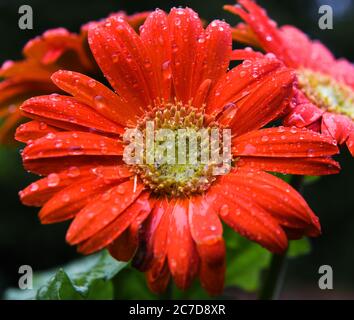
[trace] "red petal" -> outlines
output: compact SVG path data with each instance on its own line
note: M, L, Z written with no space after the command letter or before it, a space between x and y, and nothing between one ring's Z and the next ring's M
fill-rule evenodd
M291 158L293 159L285 158L263 157L241 157L237 164L238 167L243 167L243 166L258 170L266 171L277 172L285 174L308 175L324 175L335 174L339 172L340 168L339 164L331 158Z
M221 76L225 74L229 66L232 47L232 42L230 26L224 22L217 20L213 20L209 25L203 34L198 38L197 53L192 79L192 88L191 95L195 97L197 90L204 81L207 80L211 81L211 85L213 85L218 81Z
M93 64L86 53L82 38L78 35L69 32L63 28L47 30L42 36L34 38L27 43L24 49L24 53L26 57L30 58L29 60L39 61L42 64L47 65L56 63L57 61L63 54L71 51L75 53L79 59L80 67L88 70L92 70Z
M96 177L92 170L92 166L88 166L84 167L72 167L59 173L52 173L46 177L35 182L31 184L19 193L22 203L26 205L33 206L42 206L56 193L66 187L78 181L86 178L89 176Z
M283 120L284 125L289 126L304 127L314 123L316 121L323 115L324 111L319 108L308 100L301 91L297 89L295 95L291 104L295 104L294 108L291 111Z
M221 241L222 237L222 226L219 218L215 212L211 204L212 200L210 200L201 196L197 196L190 199L189 204L189 223L191 231L192 236L197 245L205 245L212 244L216 242Z
M347 140L347 146L353 157L354 155L354 131L352 131L349 135L348 139Z
M137 217L140 213L150 213L152 209L149 199L149 193L145 192L135 198L134 202L125 209L119 214L118 211L122 209L115 206L112 207L117 209L117 214L113 212L113 216L119 215L111 222L108 221L112 218L103 212L97 214L96 217L100 219L95 219L95 217L91 218L90 225L82 225L79 221L77 226L80 234L80 239L88 239L79 244L78 248L81 253L90 254L103 248L110 244L126 230ZM85 208L75 219L67 234L67 239L69 239L69 234L75 225L75 221L80 219L85 214L81 213L87 208ZM105 210L109 212L111 208L105 205ZM100 225L107 225L103 229ZM138 189L136 193L137 194L141 193ZM88 230L92 228L92 232Z
M96 167L102 165L109 166L120 165L124 164L120 156L80 156L66 156L54 158L40 158L32 160L25 160L23 161L25 169L30 172L40 175L48 175L53 172L59 172L67 169L71 167L80 167L85 166Z
M149 15L141 29L140 36L150 55L155 75L156 73L158 96L166 101L170 100L172 82L171 59L171 49L169 28L167 16L162 10L157 9Z
M294 78L293 73L289 70L284 69L264 77L258 87L251 91L249 95L242 100L238 105L237 113L229 124L232 130L234 135L239 135L246 132L260 128L277 118L283 111L289 97L292 91L292 86Z
M322 133L327 133L340 144L345 143L349 135L350 131L354 130L354 125L353 121L346 116L324 112L322 119Z
M127 261L131 260L136 252L138 247L139 243L145 246L144 231L144 227L143 225L146 219L150 216L151 210L142 210L131 224L129 228L122 233L119 237L110 244L109 249L111 255L120 261ZM155 204L155 199L151 198L149 200L150 208L153 208ZM136 265L136 261L133 261L134 268ZM137 255L133 258L136 260L135 258Z
M67 233L66 240L71 244L77 244L88 239L106 227L126 210L139 196L143 189L143 185L139 183L135 188L133 179L117 185L109 190L96 199L94 199L77 214ZM125 228L119 231L116 236L112 238L105 244L107 245L115 239ZM103 232L102 235L107 236L107 233ZM130 219L132 213L128 214ZM97 242L93 241L95 245L97 245ZM112 235L112 231L108 235ZM85 252L89 251L88 248Z
M236 103L244 97L250 94L250 89L257 86L260 79L273 72L281 66L280 60L272 59L258 59L256 60L246 60L240 65L231 70L218 81L209 96L207 108L208 112L220 112L222 108L230 103ZM256 78L252 76L256 74Z
M146 244L146 248L143 248L143 252L141 252L141 247L138 248L137 256L145 254L144 263L139 264L144 268L151 267L151 277L158 277L163 267L167 255L168 245L167 245L169 226L172 212L176 201L164 199L156 205L147 222L145 237Z
M211 295L218 295L223 292L225 272L226 266L226 262L225 258L226 252L224 241L223 239L211 245L201 245L198 247L198 251L201 260L200 265L199 275L201 284L206 291Z
M140 38L136 33L122 17L116 17L112 16L105 21L90 28L88 36L90 47L97 62L115 91L133 107L137 109L141 107L145 108L153 103L153 99L157 97L154 90L156 87L156 76L153 72L152 65L147 52Z
M175 96L184 103L188 103L193 96L192 94L193 86L195 85L193 75L197 71L196 66L198 54L198 39L204 36L204 32L201 21L196 13L192 10L188 8L184 9L180 8L173 8L168 16L172 50L172 59L171 64Z
M170 274L168 265L167 260L164 265L159 274L157 274L151 269L146 272L146 276L148 285L150 290L155 293L159 294L163 293L166 289L170 279Z
M46 119L72 124L88 128L91 130L97 130L99 131L117 134L124 132L124 129L120 126L97 113L93 109L86 105L79 102L72 97L62 96L54 94L54 95L35 97L28 100L22 104L21 109L27 116L35 118Z
M22 155L24 161L36 159L56 157L69 156L92 155L100 155L104 156L111 155L122 155L123 151L123 147L120 141L92 133L80 132L59 132L55 133L50 133L44 137L36 140L25 148Z
M255 34L259 43L264 50L268 52L272 52L283 61L287 63L290 66L297 66L296 62L291 54L291 52L286 46L285 42L282 37L281 33L276 27L274 23L267 15L265 11L254 2L249 0L239 0L238 2L244 7L228 5L224 6L224 9L230 12L240 16L250 27Z
M330 156L339 152L335 142L332 138L328 137L306 129L296 128L279 127L277 128L268 128L249 132L233 139L232 143L233 143L232 151L235 156L275 157L303 158L306 157L317 157Z
M137 248L137 243L136 245L135 239L132 238L132 235L129 229L127 229L120 235L109 245L108 250L112 257L119 261L125 261L127 262L132 259L135 253Z
M74 96L79 101L89 106L94 109L100 114L109 119L124 126L128 124L134 124L136 121L136 117L141 114L141 110L137 109L123 101L121 98L101 83L89 77L79 73L61 70L52 75L52 80L58 87Z
M246 49L237 49L232 51L231 59L234 60L240 60L255 59L264 58L264 56L261 52L255 51L254 51L250 48Z
M311 236L316 236L320 234L320 226L317 218L307 204L300 194L296 191L288 184L279 178L263 172L257 172L246 169L238 168L235 172L223 178L225 185L229 184L230 186L226 192L233 190L241 194L249 199L250 203L261 207L270 214L283 226L293 228L302 229L304 234Z
M209 293L215 295L221 293L223 289L225 266L225 251L224 242L222 236L222 226L219 218L215 212L215 210L212 205L213 198L208 197L209 193L207 193L207 197L200 196L191 198L189 202L189 223L191 230L192 236L197 245L199 256L200 254L201 262L200 277L202 285Z
M30 121L19 126L16 131L15 138L16 140L21 142L28 143L32 140L38 139L43 137L49 133L52 132L54 133L59 131L59 130L53 127L48 125L44 122L37 121L33 120L35 121Z
M106 190L112 187L112 181L107 181L102 178L96 178L74 184L69 186L57 193L44 205L39 214L42 223L52 223L69 219L71 218L91 201L97 201L97 195L99 195ZM123 177L117 177L115 181L119 181Z
M190 232L188 221L188 200L178 200L171 214L168 236L168 262L170 270L178 288L184 290L188 288L197 272L198 268L198 258L195 245Z
M229 184L228 188L226 180L223 184L215 185L215 189L219 190L223 198L224 196L224 203L218 210L221 219L237 232L241 235L246 237L252 241L256 242L273 252L280 253L284 251L288 246L286 235L276 220L252 199L237 191L237 197L234 197L227 193L231 190L235 190L237 184Z
M27 60L15 61L17 62L11 61L6 61L3 65L0 70L0 77L5 78L14 79L24 81L24 80L29 81L43 81L49 82L48 80L53 72L55 71L41 64L37 61L32 59L25 59Z

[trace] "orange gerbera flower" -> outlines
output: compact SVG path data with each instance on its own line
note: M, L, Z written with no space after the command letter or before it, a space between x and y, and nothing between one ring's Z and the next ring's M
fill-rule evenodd
M295 27L286 25L278 28L275 22L269 18L264 10L251 0L238 0L243 7L226 5L225 9L240 16L247 24L240 23L233 31L233 39L238 41L257 46L275 55L288 66L296 70L297 80L294 97L291 101L289 112L283 123L288 126L308 127L331 136L340 144L346 144L352 155L354 155L354 66L345 59L336 60L330 51L318 41L312 41L301 31Z
M0 143L7 143L13 141L14 130L23 117L18 108L24 100L32 96L42 94L48 94L57 91L50 78L53 72L63 68L98 75L99 70L88 48L87 41L87 31L89 26L96 22L90 22L82 27L80 34L71 33L63 28L59 28L46 31L43 35L29 41L23 49L24 59L16 62L12 61L6 61L0 69L0 78L4 79L0 84ZM123 11L113 14L123 17L136 29L140 26L147 16L147 12L127 16Z
M20 192L21 201L27 205L42 206L39 216L43 223L52 223L74 218L66 237L70 244L77 245L80 252L88 254L106 247L117 260L133 260L133 265L146 273L149 286L155 293L165 290L171 274L179 288L186 289L197 275L205 289L212 294L220 293L223 287L225 256L221 219L238 233L277 253L286 249L289 239L320 235L320 226L317 218L300 195L284 181L264 171L315 175L336 173L340 167L329 157L338 151L333 140L306 129L279 127L260 129L281 114L291 91L294 78L293 73L276 59L261 57L228 70L232 52L231 27L223 21L212 21L205 30L198 15L190 9L172 9L168 15L159 9L149 15L138 34L121 17L112 17L90 28L88 38L93 55L115 92L93 79L73 71L58 71L52 77L55 85L73 96L51 95L31 98L20 107L25 115L36 120L19 126L16 135L17 140L28 143L22 154L25 167L30 171L46 176ZM177 167L173 164L163 166L156 162L149 166L139 164L127 165L122 160L124 143L120 139L125 127L140 128L149 120L154 122L156 128L196 128L227 127L232 130L233 168L229 174L217 177L212 175L208 167L187 164Z

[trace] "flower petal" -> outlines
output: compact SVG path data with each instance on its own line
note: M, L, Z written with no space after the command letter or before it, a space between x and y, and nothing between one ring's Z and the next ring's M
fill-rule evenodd
M264 77L261 81L258 87L251 91L243 100L238 103L236 115L233 118L229 123L230 126L234 135L239 135L262 127L278 117L283 111L291 95L294 76L292 72L288 69L284 69Z
M68 169L58 173L51 173L46 177L36 181L24 189L19 193L21 201L23 204L31 206L42 206L55 194L59 191L72 184L78 181L86 178L90 176L96 177L92 170L92 166L87 166L83 167L71 167Z
M128 124L135 124L137 116L141 115L141 110L134 107L125 102L113 92L101 83L89 77L79 73L70 71L60 70L53 74L51 78L58 87L74 96L80 102L91 107L101 115L111 120L124 126Z
M315 176L324 175L334 174L339 173L340 167L339 163L330 158L325 157L315 158L285 158L263 157L243 157L238 160L237 165L239 167L248 167L252 169L265 171L276 172L285 174L306 175L311 175Z
M195 66L192 77L192 86L191 96L195 96L198 90L205 80L209 80L212 86L218 81L221 76L225 74L229 66L232 47L232 42L230 26L226 23L218 20L213 20L208 26L205 31L198 39Z
M229 192L235 189L236 184L229 183L228 185L226 181L224 183L215 185L215 190L220 191L220 196L224 198L224 203L221 207L217 208L221 219L237 232L241 235L260 244L269 250L276 253L282 253L288 246L286 235L276 220L252 199L242 193L238 192L236 197L232 196Z
M157 9L148 16L143 26L141 27L140 36L150 55L155 75L156 73L158 96L166 101L170 100L172 81L171 58L171 50L170 35L167 15L161 10Z
M97 251L105 247L110 244L125 231L129 227L140 214L145 213L150 213L152 209L151 203L149 200L149 192L141 193L139 197L121 213L110 223L104 228L97 231L91 236L84 241L79 244L78 250L85 254L89 254ZM91 224L96 226L99 221L92 220ZM97 217L104 219L103 212ZM84 227L84 230L78 232L84 232L86 233L88 229ZM80 213L74 221L80 217L82 213ZM109 211L107 207L106 206L106 210Z
M66 220L73 217L84 207L91 201L96 202L100 194L106 190L112 188L112 185L125 178L124 176L111 177L111 180L107 180L102 177L94 178L89 178L84 181L80 181L76 184L72 184L55 194L42 208L39 214L42 223L52 223Z
M153 103L153 99L157 97L154 88L156 88L156 76L153 71L151 62L147 52L140 38L136 33L122 17L112 16L101 23L95 25L89 29L88 38L91 49L98 64L110 83L117 93L130 105L135 109L145 108Z
M176 201L172 200L164 199L156 205L147 222L145 237L146 244L146 248L139 247L136 255L145 258L140 260L144 262L138 265L139 270L145 270L150 269L151 277L154 278L158 278L164 266L165 260L167 263L168 239L169 226L171 217Z
M127 262L132 259L137 249L137 245L135 242L129 229L127 229L119 235L114 241L112 241L108 247L109 252L112 257L119 261L123 261Z
M172 8L168 17L172 50L172 59L171 64L175 97L186 104L192 97L192 91L195 84L193 81L194 68L196 67L198 50L198 39L204 36L204 32L201 21L196 13L192 10L188 8L184 9L180 8Z
M339 143L337 144L344 144L347 139L351 131L354 130L354 125L351 119L345 116L337 114L333 114L328 112L325 112L322 117L322 121L321 132L329 134L334 139Z
M54 133L59 131L58 129L48 125L44 122L42 122L34 120L20 125L17 129L15 135L15 139L18 141L26 143L41 138L45 136L49 133Z
M130 205L136 201L143 189L143 184L138 183L135 188L133 180L129 180L111 188L96 199L92 201L79 212L71 224L66 236L66 240L71 244L77 244L88 239L106 227L126 210ZM123 228L117 235L117 236L125 230ZM110 242L114 240L114 236Z
M346 143L349 150L354 157L354 131L352 131L349 135L348 140L347 138L347 143Z
M223 76L221 78L213 88L208 100L207 110L209 113L213 113L222 111L223 107L231 103L236 103L249 94L252 87L257 87L259 80L264 78L267 74L271 74L281 67L281 62L275 59L270 59L262 58L264 59L246 60L240 65L232 69Z
M296 66L296 62L290 52L285 45L284 41L281 34L272 20L267 16L266 12L253 1L247 0L238 0L240 6L225 5L224 9L241 17L249 26L256 37L258 42L265 51L273 53L283 61L284 61L290 66Z
M214 210L211 202L215 200L211 197L207 197L211 194L208 192L206 197L201 196L193 197L189 202L189 223L191 230L192 236L197 245L198 252L201 259L201 268L200 277L203 287L211 294L215 295L221 293L223 289L225 266L225 251L224 242L222 236L222 226L219 218Z
M28 159L23 161L24 166L27 171L40 175L44 176L48 175L53 172L59 172L67 169L71 167L76 167L89 166L93 168L101 165L105 166L124 165L121 156L84 156L74 155L72 156L67 156L48 158L38 158L31 160Z
M22 104L21 109L28 117L42 119L55 120L54 125L58 121L62 123L68 122L67 123L72 124L93 130L116 134L124 133L124 129L119 125L105 118L88 106L79 102L75 99L71 97L54 94L47 96L40 96L29 99ZM50 121L47 121L50 125Z
M123 151L123 147L120 141L92 133L80 132L72 132L64 132L50 133L28 145L23 151L22 156L25 161L30 160L45 158L68 156L93 155L100 155L104 156L113 155L122 155Z
M146 277L149 289L153 292L159 294L163 293L166 289L170 280L170 273L167 261L166 260L161 270L158 274L154 272L154 268L151 269L146 272Z
M236 193L248 198L250 203L260 207L273 217L282 226L295 229L302 229L304 234L310 236L318 236L320 233L320 226L317 218L299 193L283 180L272 175L259 171L255 171L245 168L239 168L231 174L222 178L224 183L230 185L229 190L224 191L236 190Z
M236 156L272 157L298 158L330 156L339 152L334 140L327 136L321 135L310 130L294 127L290 128L286 127L279 127L277 128L268 128L249 132L233 139L232 153Z
M171 214L168 236L168 262L170 271L176 283L177 287L183 290L187 289L190 285L198 270L198 257L195 245L190 232L188 221L188 200L178 200Z
M322 110L312 103L300 90L296 89L296 91L291 103L293 107L289 114L285 117L283 121L284 125L289 126L303 127L308 126L312 124L316 121L320 119L324 112L324 110Z

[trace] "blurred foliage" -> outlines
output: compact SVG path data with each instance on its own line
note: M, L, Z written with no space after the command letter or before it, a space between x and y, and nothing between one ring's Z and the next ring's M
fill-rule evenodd
M5 294L5 298L10 299L24 299L53 300L65 300L72 299L76 300L89 299L113 299L113 285L111 281L113 277L125 267L127 263L118 261L111 257L107 251L102 251L101 253L76 260L67 265L56 270L52 270L44 272L35 273L33 279L33 289L27 289L23 290L17 289L8 289Z

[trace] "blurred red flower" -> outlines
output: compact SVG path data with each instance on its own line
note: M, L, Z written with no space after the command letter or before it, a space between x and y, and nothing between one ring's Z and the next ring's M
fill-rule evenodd
M265 171L272 171L284 173L318 175L338 172L338 164L329 157L338 152L334 140L307 129L279 127L260 129L282 114L292 89L294 74L278 60L262 56L228 70L232 52L231 27L223 21L213 21L204 29L198 15L190 9L172 9L168 15L159 9L151 13L137 34L125 20L119 17L112 17L89 28L88 39L93 55L115 92L88 76L72 71L57 71L52 77L53 82L70 96L55 94L31 98L20 107L23 113L34 120L20 126L16 134L17 140L28 143L22 154L25 169L45 176L19 193L23 204L43 207L38 215L43 223L53 223L73 218L66 240L86 255L106 247L117 260L133 260L133 265L146 273L149 286L155 293L165 290L171 274L179 288L186 289L198 275L204 288L212 295L222 292L225 267L225 248L222 232L221 219L237 232L278 254L287 248L288 239L320 235L319 221L299 193L282 180ZM161 169L156 162L152 167L125 164L122 159L124 145L121 139L124 128L139 127L150 119L159 127L187 128L192 127L209 128L213 126L232 129L233 168L229 174L216 177L196 166L192 167L187 164L177 170L172 164Z
M24 59L19 61L6 61L0 69L0 78L4 79L0 83L0 143L12 143L14 131L17 125L24 120L18 108L24 100L32 96L43 94L48 94L57 91L57 89L50 79L51 74L60 69L68 69L91 74L99 74L99 70L91 54L87 44L87 31L90 25L96 22L90 22L82 27L80 34L71 33L67 30L63 28L59 28L46 31L44 34L29 41L25 46L23 50ZM133 27L137 29L145 19L148 13L144 12L128 16L123 12L119 12L112 15L124 17Z
M258 47L274 55L288 66L295 69L297 77L294 96L290 104L290 109L284 121L285 126L307 127L331 136L340 144L346 144L352 155L354 154L354 66L345 59L336 59L329 50L318 41L312 41L300 30L292 26L286 25L278 28L275 22L269 18L264 10L251 0L239 0L239 5L226 5L225 9L241 17L247 24L240 23L233 30L233 39Z

